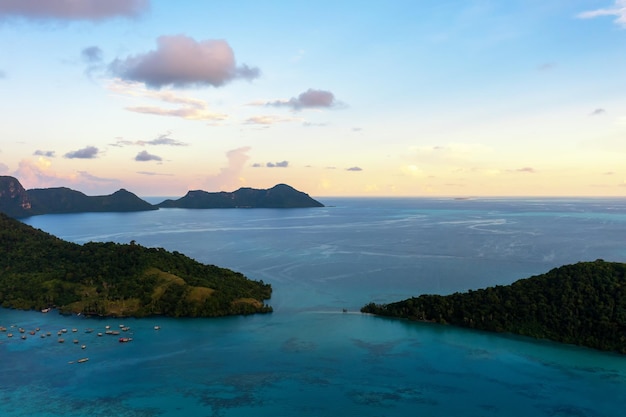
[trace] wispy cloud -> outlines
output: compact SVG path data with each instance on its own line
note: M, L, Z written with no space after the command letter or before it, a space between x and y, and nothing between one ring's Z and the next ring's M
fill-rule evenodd
M347 167L346 171L351 171L356 172L363 171L363 169L357 166L352 167L348 168Z
M115 74L125 80L141 82L152 88L158 89L167 86L179 87L208 86L219 87L236 79L244 79L251 80L259 76L261 70L244 65L236 66L234 52L227 42L223 40L211 40L197 41L192 38L182 35L162 36L157 39L157 49L149 52L128 57L124 59L117 59L110 64L109 68Z
M285 160L286 161L276 162L268 162L263 164L261 163L256 163L252 164L252 167L257 168L267 167L268 168L277 168L275 167L282 168L286 168L289 166L289 162Z
M41 156L48 157L50 158L55 157L55 151L49 151L37 150L32 154L36 156Z
M140 162L147 161L162 161L162 158L156 155L151 154L144 150L144 151L139 152L135 157L135 161L142 161Z
M120 79L116 79L108 85L108 89L117 94L138 98L144 98L181 106L174 108L169 108L147 105L126 107L126 110L139 113L174 117L178 117L189 120L198 120L219 121L227 119L228 115L221 113L217 113L209 110L208 104L202 100L178 94L171 91L157 91L145 89L141 83L125 81Z
M149 7L149 0L28 0L1 0L0 5L0 17L19 17L28 19L47 20L86 20L99 21L111 18L122 17L136 17L147 11Z
M284 117L273 115L260 115L258 116L254 116L247 119L244 123L247 124L258 125L262 125L266 126L280 123L297 122L303 121L301 118L288 117Z
M70 159L92 159L97 158L99 151L97 147L91 146L86 147L75 151L71 151L65 154L64 157Z
M262 105L280 107L288 107L295 111L314 108L330 108L338 106L338 104L333 93L329 91L314 89L311 88L295 97L287 100L261 101L250 103L253 105Z
M588 11L583 12L577 15L578 18L585 19L589 19L598 17L609 16L613 16L617 18L614 21L615 23L624 28L626 28L626 0L615 0L615 1L612 7L604 8Z
M159 173L147 171L137 171L136 173L141 175L152 176L173 176L173 174Z
M113 146L119 147L126 146L177 146L175 147L184 146L188 146L188 144L169 137L172 132L168 132L160 135L154 139L150 140L142 140L132 141L128 140L120 139L115 143L110 145Z
M525 173L535 173L537 172L534 168L530 167L522 167L524 168L515 169L514 172Z

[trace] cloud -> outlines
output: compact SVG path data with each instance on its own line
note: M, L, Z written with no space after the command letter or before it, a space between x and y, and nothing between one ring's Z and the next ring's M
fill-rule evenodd
M134 161L162 161L162 158L156 155L149 154L146 150L139 152L134 159L136 160Z
M621 27L626 28L626 0L615 0L613 7L608 8L604 8L588 11L583 12L577 15L578 18L585 19L590 19L598 17L609 16L614 16L617 18L613 21Z
M134 106L126 107L126 110L138 113L164 116L177 117L189 120L203 120L218 121L227 119L229 115L209 111L208 105L205 101L191 97L176 94L170 91L158 91L146 90L141 83L125 81L120 79L115 79L108 87L109 90L122 95L140 98L146 98L180 106L176 108L165 108L157 106Z
M157 39L157 49L149 52L128 57L122 60L117 59L111 63L109 67L112 72L123 79L145 83L149 87L159 89L166 86L180 87L203 86L219 87L236 79L244 79L251 80L259 76L260 70L246 65L236 66L234 52L227 42L223 40L210 40L198 41L183 35L175 36L162 36Z
M173 176L173 174L155 173L156 172L144 171L137 171L136 173L141 175L152 176Z
M516 168L515 172L528 173L536 173L536 171L534 168L530 167L525 167L517 169Z
M91 47L84 48L81 52L81 56L84 61L92 64L101 62L102 60L103 51L99 47L95 46L89 46Z
M594 116L606 114L606 110L602 108L596 108L592 113L591 111L590 116Z
M226 153L228 163L226 167L220 169L219 173L213 176L207 177L204 181L204 189L209 191L218 190L233 190L238 188L246 181L240 176L246 163L249 158L248 153L251 148L249 147L242 147L231 150Z
M159 135L157 138L150 140L146 141L142 140L132 141L120 139L114 144L111 144L111 146L123 147L124 146L147 146L145 145L154 146L188 146L188 144L169 137L171 132Z
M178 117L189 120L211 120L216 121L228 119L228 116L224 114L214 113L206 110L191 108L166 109L153 106L138 106L134 107L126 107L126 110L138 113L165 116Z
M274 163L270 162L266 163L266 167L271 168L277 167L280 168L284 168L288 167L289 163L288 161L283 161Z
M548 62L540 65L538 68L539 71L547 71L555 69L557 66L557 64L553 62Z
M38 156L51 157L49 158L55 157L55 151L50 151L36 150L33 154L33 155Z
M69 152L64 155L65 158L72 159L92 159L96 158L99 151L97 147L92 146L88 146L84 148L74 151Z
M294 97L288 100L279 100L263 103L266 105L281 107L289 107L296 111L308 108L329 108L334 107L337 103L334 94L330 91L311 89L311 88L302 93L298 97Z
M262 125L266 126L274 124L298 121L303 121L299 118L288 118L272 115L261 115L259 116L254 116L247 119L243 124Z
M345 169L348 171L352 171L356 172L364 170L363 169L357 166L353 167L352 167Z
M149 9L149 0L34 0L2 0L0 3L0 17L19 17L29 19L45 20L49 19L56 20L84 20L101 21L109 18L122 17L136 17Z

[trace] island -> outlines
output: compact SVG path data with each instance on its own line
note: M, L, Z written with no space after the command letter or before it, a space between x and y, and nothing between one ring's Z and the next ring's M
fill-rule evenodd
M25 190L17 178L9 176L0 176L0 212L15 218L22 218L36 215L49 214L93 212L128 212L157 210L157 207L143 200L134 194L122 188L111 195L97 196L88 196L81 192L65 187L57 187Z
M608 262L599 259L593 262L582 262L553 269L544 274L519 280L510 285L493 287L448 295L425 295L387 304L370 303L360 310L365 313L452 325L496 332L504 332L626 354L626 263Z
M285 184L279 184L269 189L241 188L233 192L209 192L201 190L188 191L186 195L176 200L167 199L156 205L151 204L125 189L121 189L110 195L98 196L88 196L81 192L65 187L42 188L25 190L17 178L9 176L0 176L0 212L15 218L23 218L35 215L50 214L94 212L130 212L156 210L163 208L208 209L225 208L300 208L325 207L307 194Z
M46 311L55 307L59 312L112 317L140 317L156 315L175 317L211 317L271 312L273 308L264 302L271 298L272 285L246 278L243 274L224 268L200 263L178 252L169 252L162 248L146 248L132 241L128 244L91 242L81 245L68 242L0 213L0 306L9 308Z
M198 209L221 208L295 208L324 207L324 205L312 198L306 193L299 191L288 185L284 184L279 184L269 189L241 188L233 192L208 192L200 190L189 191L185 196L175 200L166 200L156 205L160 208L177 208Z

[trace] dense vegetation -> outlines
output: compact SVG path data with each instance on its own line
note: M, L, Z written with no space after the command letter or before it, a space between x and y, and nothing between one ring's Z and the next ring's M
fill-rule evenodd
M511 285L494 287L444 296L436 295L423 295L398 302L382 305L371 303L362 308L363 312L386 316L397 317L448 324L498 332L507 332L622 353L626 353L626 264L598 260L594 262L583 262L554 269L545 274L517 281Z
M29 226L0 213L0 302L2 306L21 309L41 309L54 306L62 311L107 316L136 316L157 315L203 317L270 312L272 308L263 302L271 297L271 286L262 282L252 281L239 273L212 265L204 265L177 252L172 253L160 248L147 248L136 244L98 243L76 244L67 242Z
M192 209L227 208L292 208L323 207L323 204L315 200L305 193L297 190L286 184L279 184L269 189L256 189L244 187L232 192L208 192L200 190L189 191L185 196L175 200L166 200L156 205L161 208L185 208Z

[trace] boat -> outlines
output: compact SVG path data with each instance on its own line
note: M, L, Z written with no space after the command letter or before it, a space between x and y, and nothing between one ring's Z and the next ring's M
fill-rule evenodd
M126 337L120 337L119 340L120 343L126 343L132 341L132 338Z
M41 313L47 313L51 311L51 308L45 308L41 310Z
M82 359L78 359L77 362L78 363L83 363L89 360L89 358L80 358Z
M160 330L160 326L156 325L154 326L154 330Z
M58 341L58 343L64 343L64 339L63 338L59 338Z

